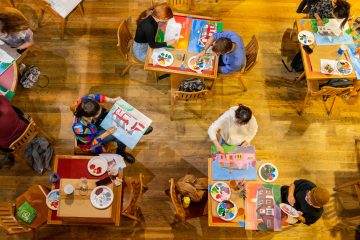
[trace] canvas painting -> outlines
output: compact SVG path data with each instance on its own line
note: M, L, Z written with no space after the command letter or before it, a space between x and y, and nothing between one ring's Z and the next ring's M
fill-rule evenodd
M0 76L11 64L12 66L12 64L15 60L15 59L2 49L0 49Z
M127 146L132 149L134 148L143 135L146 130L151 124L152 120L147 117L125 101L121 99L115 103L103 121L100 126L106 130L111 127L116 126L117 130L113 135Z
M212 180L242 180L240 179L249 180L257 180L256 166L256 162L255 147L253 146L241 147L243 146L235 146L223 145L224 151L225 149L225 154L217 154L215 146L212 146Z
M245 230L264 230L281 231L281 210L279 206L281 201L281 197L280 186L271 184L249 183L249 181L246 185L246 189L245 210Z
M340 28L340 24L342 20L336 19L323 19L324 25L325 26L318 26L316 20L312 19L311 22L312 29L315 37L315 40L317 45L329 45L350 44L354 44L353 40L349 26L347 22L342 30Z
M358 80L360 80L360 44L355 44L351 45L348 45L348 51L353 68L356 74Z
M76 8L79 3L80 5L81 0L48 0L48 1L52 8L54 10L61 16L64 18L68 16L70 12L71 12Z
M208 38L217 32L221 32L223 27L222 23L218 22L202 20L198 19L193 19L192 22L190 37L189 41L188 52L192 52L199 53L204 47L207 42Z

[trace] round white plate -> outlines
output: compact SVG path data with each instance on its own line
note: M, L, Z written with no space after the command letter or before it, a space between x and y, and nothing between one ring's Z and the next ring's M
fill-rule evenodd
M59 189L55 189L48 193L48 194L46 198L46 203L49 209L50 208L52 210L56 210L58 209L59 201L60 194Z
M91 158L88 163L87 167L90 174L94 176L100 176L104 174L107 170L108 166L107 160L99 156L94 156L96 157Z
M225 221L230 221L234 219L237 215L238 211L238 209L236 205L233 201L229 200L225 200L223 201L218 203L217 209L217 213L220 218Z
M173 63L174 59L173 54L168 51L163 51L161 52L160 52L156 58L156 61L158 65L166 67L171 65Z
M339 60L338 62L337 60L336 67L339 73L343 75L347 75L351 73L353 69L351 63L349 61L345 60ZM345 69L344 67L345 65Z
M231 195L231 190L229 186L224 182L217 182L213 184L210 190L210 193L213 199L218 202L224 201L229 199Z
M188 67L192 70L196 72L202 71L204 67L204 63L201 58L200 62L196 62L196 60L195 62L196 56L193 56L188 59Z
M280 203L280 207L283 212L292 217L296 217L295 218L299 216L299 214L297 210L295 208L288 204L284 203Z
M91 202L94 207L100 209L104 209L108 207L112 204L114 196L113 192L109 187L105 186L98 186L92 190L90 197Z
M278 177L279 173L277 167L271 163L265 163L261 165L258 170L258 174L262 181L263 180L265 182L274 182Z
M303 30L298 33L298 38L299 42L305 45L310 45L314 43L315 42L315 38L313 33L309 31Z

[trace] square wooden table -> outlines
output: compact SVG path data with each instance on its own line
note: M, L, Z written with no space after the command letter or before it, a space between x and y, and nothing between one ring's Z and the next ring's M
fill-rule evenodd
M360 85L359 81L356 80L356 75L354 71L348 75L337 75L325 74L321 73L320 59L331 59L335 60L339 54L337 52L341 45L317 45L315 40L315 43L310 47L313 47L313 53L307 54L303 48L303 44L300 44L300 49L302 57L304 68L304 73L298 78L306 77L308 88L317 91L319 86L318 80L323 80L327 81L331 79L340 78L345 78L354 81L354 86L356 90ZM298 32L305 30L313 32L311 25L311 19L298 19L295 21L296 25L295 26L298 30ZM350 58L346 50L340 59L346 60L351 62Z
M52 189L60 189L60 198L58 211L48 210L48 217L47 224L90 224L94 223L105 224L120 226L121 203L122 199L122 185L116 186L112 184L108 185L113 191L114 197L112 205L105 209L98 209L92 206L90 199L91 190L96 187L95 182L108 176L105 174L99 177L92 176L87 169L88 161L94 156L82 156L56 155L54 162L54 172L57 172L60 176L60 181L52 186ZM79 184L82 177L87 178L89 189L87 195L83 196L80 195L78 189L76 189ZM75 188L73 196L67 197L63 190L63 186L67 184L72 184ZM120 171L118 177L122 179L123 175Z

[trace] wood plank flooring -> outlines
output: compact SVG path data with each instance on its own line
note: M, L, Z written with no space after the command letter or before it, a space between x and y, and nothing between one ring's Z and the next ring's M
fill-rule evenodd
M65 39L60 41L60 24L46 14L44 27L34 30L36 43L25 61L27 65L38 65L42 72L50 77L50 83L46 88L35 87L29 90L18 87L13 103L24 111L31 114L39 125L56 139L56 154L72 154L73 136L71 129L72 116L68 105L78 98L89 93L100 93L114 97L119 95L140 109L153 120L154 132L143 139L133 152L137 159L136 163L126 168L126 174L133 175L143 171L149 190L143 195L142 208L144 223L134 227L131 221L123 219L121 227L80 226L45 226L41 228L40 239L252 239L316 240L331 239L355 239L355 228L343 224L338 216L350 216L355 211L341 211L341 207L359 210L354 198L333 196L325 209L324 217L312 226L299 225L277 233L269 232L247 232L241 229L223 228L208 228L206 217L190 220L182 224L174 225L171 204L164 193L170 177L178 178L189 172L202 177L207 175L207 159L209 155L210 142L207 135L207 128L220 114L231 106L242 103L252 108L259 124L259 131L253 142L256 147L258 158L263 162L269 161L277 165L281 171L277 184L288 184L299 178L306 178L324 186L331 191L334 186L359 176L359 146L354 146L354 138L360 135L360 114L358 101L350 106L338 98L331 117L327 116L321 101L313 101L301 117L297 115L296 108L305 99L306 83L293 81L296 74L286 72L281 63L281 57L289 61L296 52L296 45L286 40L288 31L292 26L298 1L292 0L222 0L216 1L196 0L193 13L222 17L225 30L236 30L243 38L246 44L254 33L260 42L259 64L243 79L249 90L243 93L236 79L228 79L216 83L212 95L209 99L202 119L198 117L199 104L187 103L176 108L175 121L169 121L169 83L166 78L157 84L150 74L139 68L132 68L128 76L120 77L120 72L126 65L116 51L116 30L121 18L130 18L134 30L136 16L149 5L150 1L132 0L84 0L85 17L76 12L70 16L66 29ZM32 184L48 184L46 176L39 176L24 164L16 162L13 167L0 169L0 201L12 201ZM20 8L31 20L33 28L37 28L38 10L32 0L16 0ZM0 239L30 239L31 236L11 237L0 231ZM352 15L358 16L360 4L352 0ZM7 1L1 0L0 6L7 6Z

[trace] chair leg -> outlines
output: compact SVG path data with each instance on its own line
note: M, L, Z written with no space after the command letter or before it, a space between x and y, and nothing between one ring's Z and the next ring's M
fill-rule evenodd
M68 20L64 19L61 21L61 40L65 39L64 38L64 34L66 25L66 21Z
M247 91L247 89L243 81L241 76L240 75L238 79L243 88L244 91Z
M329 110L327 109L326 104L325 107L326 111L328 116L330 116L332 112L333 107L336 99L336 96L335 96L331 104L331 106ZM325 101L324 103L325 104Z
M292 30L291 30L290 34L289 38L290 36L290 40L292 40L292 37L295 32L296 30L297 32L297 28L296 19L293 24Z
M13 7L15 8L15 5L14 0L8 0L9 4Z
M131 69L132 64L130 63L128 63L128 64L122 72L121 75L122 76L126 75L129 71L130 67Z
M158 72L154 71L152 71L153 77L156 81L158 84L159 79L158 78Z
M175 99L172 95L171 97L171 101L170 110L170 120L173 121L174 117L174 111Z
M202 119L203 115L203 111L205 100L206 99L201 99L201 115L200 115Z
M215 80L216 79L206 79L204 78L205 83L206 81L210 81L211 83L211 85L206 88L209 90L211 90L214 84Z
M306 106L310 100L311 96L311 93L308 91L305 97L302 107L297 111L299 115L302 115L303 112L306 107Z
M82 16L84 16L84 12L83 1L81 1L78 6L78 8Z
M302 72L299 76L294 79L295 82L302 80L305 76L305 72Z
M38 19L38 27L41 28L42 27L42 23L44 16L45 12L42 8Z

